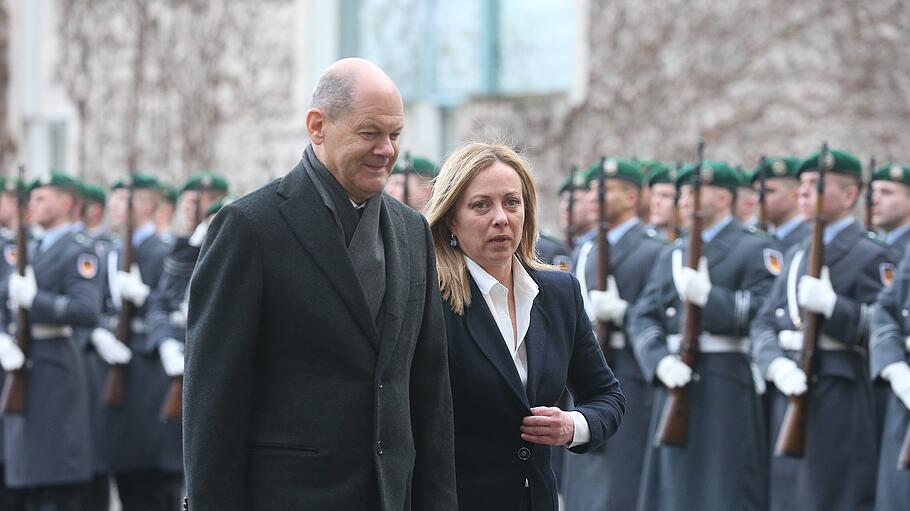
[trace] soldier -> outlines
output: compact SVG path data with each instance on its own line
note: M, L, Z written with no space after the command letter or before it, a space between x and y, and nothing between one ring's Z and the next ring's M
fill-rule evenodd
M675 240L678 234L677 216L676 201L677 192L675 183L676 177L676 169L667 164L662 167L653 169L648 179L648 186L650 190L649 226L657 231L664 239Z
M17 204L16 187L18 180L14 178L4 178L0 175L0 239L5 239L10 240L15 238L15 233L17 226Z
M652 229L646 229L637 216L643 177L637 166L627 160L612 158L605 161L606 220L609 226L607 236L610 246L610 261L614 275L609 277L606 292L592 289L597 281L598 250L596 241L588 241L594 245L583 271L588 288L581 291L589 295L593 315L597 320L610 323L616 328L610 339L600 341L608 346L611 357L611 366L621 383L627 404L622 428L602 449L583 455L566 454L563 475L563 493L566 510L633 510L637 498L645 448L649 443L646 435L650 414L651 386L644 378L634 356L624 328L630 303L634 303L645 285L646 278L664 244ZM599 187L599 164L587 180L597 195Z
M901 261L907 245L910 240L910 166L895 165L882 166L874 172L871 183L873 200L872 209L872 222L875 228L879 230L882 240L890 249L890 256L893 261Z
M564 230L569 229L569 205L572 204L572 215L571 236L576 250L581 246L585 236L590 236L596 225L596 212L591 209L590 188L586 180L587 170L579 170L563 180L559 189L559 226ZM572 200L569 199L571 189Z
M828 154L824 201L824 268L820 279L806 275L809 241L805 240L790 250L767 300L752 327L753 353L762 375L774 384L771 416L772 440L777 438L789 396L806 394L808 385L805 455L801 458L774 457L771 462L771 509L844 510L872 509L876 454L873 418L866 364L862 351L869 324L869 308L884 282L893 276L894 267L889 261L887 250L852 217L861 189L861 164L848 152L833 150ZM794 360L803 348L801 312L821 314L820 337L814 353L815 373L810 381ZM820 154L816 153L799 164L799 207L804 216L814 216Z
M410 167L407 179L408 187L408 205L420 212L425 212L428 200L432 193L433 180L438 173L438 166L426 157L414 156L409 158ZM407 164L405 157L394 166L384 191L399 201L404 202L405 171L403 166Z
M737 221L742 225L746 227L757 226L759 220L757 216L758 194L752 187L753 174L737 166L736 171L740 180L736 195L736 201L734 207L734 215Z
M30 213L32 221L44 228L44 237L29 247L30 264L24 277L13 271L6 282L11 310L3 310L3 325L10 325L20 307L29 311L32 339L29 356L27 397L23 415L6 415L3 420L6 461L6 482L11 487L24 489L28 509L55 510L81 509L80 500L92 473L92 462L88 386L83 358L73 336L73 327L94 325L97 321L101 302L97 259L88 240L72 230L68 217L76 204L77 183L66 175L54 173L43 176L31 184ZM0 338L0 362L6 370L20 369L25 361L23 354L7 335Z
M103 188L93 184L83 183L82 190L82 194L85 200L82 215L82 222L84 226L83 233L89 237L96 241L103 241L108 243L112 240L104 223L107 196Z
M895 511L905 509L910 501L910 470L897 469L898 454L910 424L910 346L910 272L910 252L905 252L893 284L883 290L873 308L871 321L870 362L870 374L873 380L887 385L887 397L883 411L884 426L881 437L875 496L875 510L880 511Z
M696 270L683 265L687 252L687 235L661 252L646 286L630 313L628 333L646 381L658 383L649 431L653 436L670 388L688 386L688 433L686 446L650 446L647 451L638 502L638 510L705 510L712 509L763 510L767 507L766 446L760 406L750 365L748 329L774 278L765 256L773 243L763 232L741 226L733 217L733 206L740 181L735 170L724 162L707 161L702 165L701 212L703 219L704 254ZM696 365L690 368L678 355L684 301L702 309L702 328ZM680 191L680 217L691 217L694 208L692 182L697 166L693 163L682 168L676 183Z
M155 213L154 221L156 226L157 233L165 240L172 240L173 237L172 232L173 225L172 224L178 198L178 191L171 185L167 183L161 182L159 191L161 199Z
M169 457L179 454L179 425L163 423L158 416L170 382L161 365L156 347L148 340L145 316L148 309L146 302L151 289L157 285L170 245L156 234L154 215L160 199L159 183L153 176L134 174L131 185L120 180L113 185L109 205L112 226L123 227L128 223L128 201L132 199L132 220L134 227L131 239L120 238L113 246L107 257L107 275L104 315L91 335L92 343L108 365L124 365L124 391L122 404L103 403L100 421L104 455L116 482L120 498L126 511L134 509L176 509L180 501L181 477L170 470ZM115 336L124 301L132 302L134 313L131 318L129 348ZM134 261L129 272L120 269L125 243L132 243Z
M811 232L811 228L805 221L805 217L801 215L797 204L799 185L797 172L800 160L790 157L768 157L755 170L751 178L753 188L758 192L760 185L760 177L764 174L765 182L765 209L770 233L775 239L781 252L785 253L789 248L807 238Z

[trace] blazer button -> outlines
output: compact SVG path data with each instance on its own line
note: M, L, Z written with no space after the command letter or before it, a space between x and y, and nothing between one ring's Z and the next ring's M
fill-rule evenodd
M384 451L383 448L382 443L383 442L379 441L377 443L377 454L380 456L382 456Z
M383 381L380 379L378 383L378 389L383 389L384 387Z
M531 454L530 450L526 447L521 447L518 451L518 458L524 461L528 460L530 458Z

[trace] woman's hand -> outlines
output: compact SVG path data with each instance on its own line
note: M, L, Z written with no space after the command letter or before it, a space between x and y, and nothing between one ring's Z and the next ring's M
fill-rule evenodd
M532 416L525 417L522 422L521 431L521 438L528 442L546 445L564 445L569 443L574 439L575 425L571 416L557 407L531 407Z

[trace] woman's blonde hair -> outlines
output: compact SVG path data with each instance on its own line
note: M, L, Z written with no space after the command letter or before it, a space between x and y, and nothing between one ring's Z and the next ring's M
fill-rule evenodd
M478 173L490 167L498 161L514 169L521 179L525 220L518 247L515 254L519 261L527 268L540 270L554 268L540 261L536 253L536 243L538 236L538 226L536 217L537 199L529 164L507 145L475 142L466 144L457 149L447 158L434 182L433 192L428 204L428 219L434 241L438 279L442 297L449 302L452 310L457 314L462 315L466 306L471 305L471 292L463 253L459 247L452 247L450 241L452 234L448 224L455 207L469 184Z

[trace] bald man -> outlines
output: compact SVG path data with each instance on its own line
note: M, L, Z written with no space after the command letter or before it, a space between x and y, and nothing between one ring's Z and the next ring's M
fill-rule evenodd
M191 284L186 352L184 424L188 510L327 511L456 510L453 423L446 346L432 237L421 214L381 194L398 155L403 122L402 99L393 81L370 61L346 58L331 65L319 79L305 121L311 142L297 166L282 178L224 207L211 222Z

